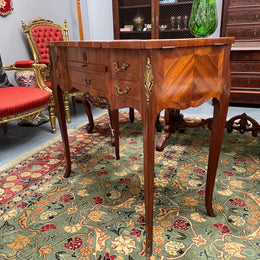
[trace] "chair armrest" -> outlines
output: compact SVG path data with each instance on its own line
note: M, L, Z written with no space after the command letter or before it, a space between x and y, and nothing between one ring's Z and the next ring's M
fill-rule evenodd
M14 67L21 68L28 68L32 67L32 66L35 62L32 60L22 60L20 61L16 61L14 65L16 66Z
M32 71L34 74L37 85L40 88L46 90L51 93L53 93L52 92L49 87L45 85L46 75L47 71L48 73L48 69L47 65L34 63L34 61L18 61L14 64L9 65L3 65L4 69L7 71L11 70L20 71Z
M13 64L9 65L3 65L3 68L6 70L32 70L32 66L34 63L34 61L30 60L20 60L22 61L17 61Z
M48 66L45 64L40 64L34 63L32 66L34 73L37 84L39 88L44 89L51 93L52 95L52 92L50 88L45 84L46 79L46 75L48 71Z

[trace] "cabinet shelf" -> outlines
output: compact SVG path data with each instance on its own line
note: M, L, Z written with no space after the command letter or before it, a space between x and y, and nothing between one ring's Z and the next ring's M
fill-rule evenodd
M150 31L140 31L134 30L132 31L128 31L124 32L120 31L120 34L146 34L144 33L148 34L152 32Z
M135 5L133 6L123 6L119 7L120 10L125 9L129 9L144 8L151 8L151 5Z
M169 3L160 3L160 7L163 6L175 6L187 4L191 4L194 2L192 1L185 1L181 2Z
M187 28L185 29L179 29L181 30L177 29L168 29L158 31L161 33L165 33L176 32L174 33L178 32L180 33L184 32L188 32L191 31Z

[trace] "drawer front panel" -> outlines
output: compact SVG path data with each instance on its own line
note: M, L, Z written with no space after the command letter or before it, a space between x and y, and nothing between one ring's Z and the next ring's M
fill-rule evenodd
M130 98L139 101L140 99L140 84L139 82L131 81L113 80L112 85L112 94L121 98L126 98L126 99Z
M230 6L243 6L258 5L259 7L259 0L230 0Z
M260 104L260 90L259 92L251 91L247 91L249 90L243 91L239 90L239 92L238 92L235 90L231 90L230 101L230 103L235 103L252 104Z
M71 83L74 87L75 84L81 85L82 87L89 88L96 88L94 89L105 91L106 89L106 78L105 74L99 73L94 73L78 71L71 70L69 71Z
M250 75L237 75L233 73L231 75L231 87L232 89L237 88L241 88L258 89L260 92L260 75L254 77Z
M125 80L134 80L138 81L140 77L140 66L138 57L139 53L138 51L134 50L129 50L126 52L122 50L115 50L111 52L111 57L109 66L111 70L112 78L120 79Z
M69 69L79 71L85 72L89 71L100 72L106 72L107 70L107 66L102 64L95 64L91 63L79 62L69 61L68 64Z
M68 61L72 61L88 63L100 64L104 64L104 56L102 51L88 48L68 48L67 51L67 55Z
M230 67L231 65L231 71L234 72L259 72L260 75L260 62L231 62Z
M228 17L227 24L248 23L260 23L260 6L257 8L253 8L241 9L233 11L233 10L229 12Z
M231 37L235 37L236 39L245 40L254 40L260 39L260 25L258 28L257 26L249 28L247 27L243 27L241 26L233 27L230 26L226 28L226 36Z
M230 61L260 61L260 51L231 51ZM260 45L260 42L259 43Z

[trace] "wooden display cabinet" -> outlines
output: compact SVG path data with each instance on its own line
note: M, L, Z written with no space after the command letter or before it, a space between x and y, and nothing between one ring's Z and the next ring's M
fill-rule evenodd
M165 1L153 0L113 0L114 39L166 39L189 38L193 38L192 34L190 33L188 23L190 16L193 1L189 1L181 0L174 2L170 0ZM141 15L144 19L144 27L140 32L134 28L130 31L122 28L129 26L134 26L133 20L137 14ZM175 22L172 26L171 17L175 17Z
M231 36L235 37L235 43L231 50L231 95L230 99L231 103L260 104L260 0L223 0L221 28L221 36Z
M195 38L190 32L188 24L190 17L193 1L181 0L113 0L113 10L114 32L114 40L121 39L167 39L190 38ZM170 126L173 121L176 122L180 120L183 121L179 110L171 109L166 109L165 116L165 124ZM134 28L132 31L123 31L125 26L134 26L134 22L133 20L137 14L142 15L144 19L144 25L143 30L139 31ZM162 150L167 138L163 137L157 145L156 150ZM129 113L130 121L134 122L134 109L130 108ZM161 131L162 127L158 115L156 126L157 131ZM171 21L171 17L174 17L175 21L174 26ZM147 24L150 25L150 29L145 29ZM173 114L178 115L171 119ZM164 25L164 29L160 27ZM179 127L175 126L174 129ZM184 22L185 18L187 22ZM170 132L169 134L166 136L170 136Z

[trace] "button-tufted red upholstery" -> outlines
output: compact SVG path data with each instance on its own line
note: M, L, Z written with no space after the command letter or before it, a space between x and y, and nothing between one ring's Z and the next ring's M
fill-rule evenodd
M40 25L42 26L37 26L33 27L31 31L33 35L35 43L36 43L39 53L41 57L39 60L39 63L43 63L47 65L49 62L48 48L46 47L45 42L46 41L63 41L62 33L60 29L56 27L47 25Z
M48 108L49 112L49 117L51 122L52 132L55 133L56 131L55 113L54 104L51 91L45 85L41 85L41 70L46 67L46 65L40 64L34 64L34 61L18 61L14 64L7 66L2 65L1 54L0 56L0 123L3 127L4 133L7 133L7 122L19 119L33 120L38 116L40 112ZM31 87L26 85L20 86L13 86L9 81L5 70L9 71L14 70L17 72L21 72L27 71L34 74L34 79L35 77L37 87Z
M31 48L35 63L38 63L47 65L46 70L41 73L44 83L44 85L51 89L52 89L51 82L49 75L50 66L49 65L49 59L48 48L45 44L46 41L69 41L68 34L68 25L65 19L63 24L57 24L50 20L38 17L29 22L28 26L21 20L23 30L29 43L30 48ZM68 123L71 121L70 114L69 101L69 97L72 97L73 105L75 107L75 97L83 95L79 90L73 88L73 89L68 92L65 90L63 94L65 111Z
M39 107L44 105L50 101L51 99L51 95L48 91L41 89L37 88L23 87L6 87L0 89L0 118L5 117L16 114L19 114L26 111L32 110Z
M45 44L46 41L68 41L68 25L65 19L63 24L57 24L50 20L45 19L40 17L38 17L30 21L28 25L22 21L22 28L25 34L28 41L33 54L34 60L37 63L43 63L47 65L49 62L48 49Z

